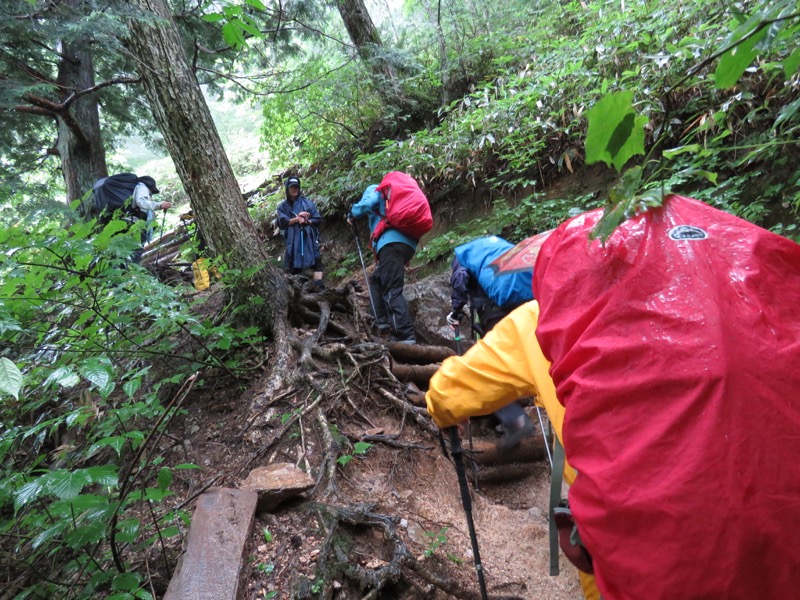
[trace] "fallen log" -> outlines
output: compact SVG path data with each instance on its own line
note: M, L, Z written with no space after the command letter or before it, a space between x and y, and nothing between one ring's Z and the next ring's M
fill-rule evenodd
M418 344L406 344L398 342L388 342L387 347L392 358L400 362L427 365L433 363L441 363L444 359L456 354L454 350L448 347L442 346L430 346Z
M191 239L188 234L185 234L173 239L165 244L159 244L150 248L143 253L142 258L154 255L159 252L163 253L187 242Z
M161 245L166 243L177 235L181 228L177 228L167 232L155 239L149 242L144 246L144 250L147 251Z
M495 465L522 462L526 463L540 461L545 458L544 440L537 430L535 435L528 436L515 447L507 452L499 452L496 440L480 439L473 439L473 447L470 451L465 442L465 447L470 458L480 465Z
M154 254L149 257L142 259L141 264L148 266L163 266L169 263L178 256L181 250L177 249L168 254L162 253L158 255Z
M421 387L427 388L430 379L438 369L440 365L436 364L432 365L410 365L397 363L393 363L391 369L392 374L400 381L406 383L411 382Z
M517 481L536 474L541 473L542 469L548 468L545 462L539 464L525 463L516 463L486 466L480 468L477 473L477 478L479 486L504 483L512 481Z

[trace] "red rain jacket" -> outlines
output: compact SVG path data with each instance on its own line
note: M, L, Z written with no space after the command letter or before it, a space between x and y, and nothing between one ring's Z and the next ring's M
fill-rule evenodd
M596 210L563 223L543 246L534 270L534 293L541 307L537 335L565 410L563 433L566 456L579 473L568 495L583 542L593 556L596 575L604 600L740 600L797 598L800 569L800 245L690 198L670 195L663 206L629 220L612 235L604 247L586 237L602 213Z

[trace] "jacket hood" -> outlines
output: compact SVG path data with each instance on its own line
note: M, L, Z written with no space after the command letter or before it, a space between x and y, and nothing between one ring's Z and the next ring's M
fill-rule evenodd
M286 180L285 187L287 192L290 190L288 189L294 185L296 185L299 189L300 187L300 178L298 177L288 177L290 178Z
M156 183L153 177L149 176L142 176L138 178L138 182L146 185L152 194L156 194L160 193L159 189L157 188Z

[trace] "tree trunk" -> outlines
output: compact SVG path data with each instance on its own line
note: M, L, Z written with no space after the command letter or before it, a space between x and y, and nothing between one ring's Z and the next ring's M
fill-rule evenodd
M147 99L185 189L190 198L201 231L212 252L223 257L228 267L249 274L248 291L260 296L266 301L259 311L263 326L282 329L286 318L275 319L277 315L286 315L288 303L285 283L281 273L267 264L268 258L249 214L204 97L189 64L176 27L164 0L131 0L144 12L159 19L155 26L133 20L128 45L141 64L141 74Z
M58 133L56 147L61 159L61 167L66 187L68 203L75 200L91 189L96 180L108 175L104 145L101 133L97 100L94 94L85 95L70 103L69 99L76 92L91 88L95 85L93 61L87 40L78 40L71 42L62 42L62 55L59 65L57 81L59 88L59 97L65 108L57 113Z
M336 4L351 41L356 48L360 57L372 74L375 86L378 92L388 103L399 106L405 101L398 82L395 67L381 53L383 45L379 34L363 1L364 0L337 0Z

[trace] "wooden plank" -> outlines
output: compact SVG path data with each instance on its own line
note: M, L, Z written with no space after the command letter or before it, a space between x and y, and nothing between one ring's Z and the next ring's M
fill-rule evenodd
M243 572L244 552L254 518L258 496L254 491L223 488L211 488L199 497L186 543L186 549L177 566L163 600L237 600Z

